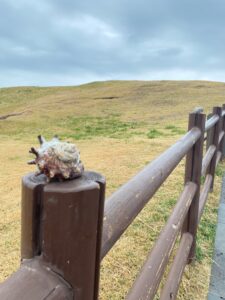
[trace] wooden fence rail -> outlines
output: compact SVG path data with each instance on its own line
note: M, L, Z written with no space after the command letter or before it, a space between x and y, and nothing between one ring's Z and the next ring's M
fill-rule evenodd
M36 177L32 174L24 176L22 186L22 217L21 266L18 271L0 285L0 300L64 300L98 300L100 265L101 261L143 208L150 200L181 160L186 156L186 161L184 181L184 188L171 214L126 298L128 300L144 299L149 300L154 298L178 236L181 236L179 246L171 266L167 279L160 296L161 300L175 299L186 264L192 262L195 257L196 238L197 228L200 221L209 192L213 190L216 166L225 155L225 105L221 107L214 107L211 115L208 121L200 108L189 115L189 124L188 131L181 139L168 149L109 197L104 206L105 180L101 175L93 172L85 172L81 178L66 182L48 183L45 177ZM204 151L204 141L206 141L206 146Z

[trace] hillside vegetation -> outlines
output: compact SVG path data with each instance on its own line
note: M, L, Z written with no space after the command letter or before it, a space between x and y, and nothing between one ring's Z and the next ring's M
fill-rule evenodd
M26 87L4 88L0 89L0 162L1 166L0 185L0 279L3 280L16 270L19 264L20 254L20 218L21 176L34 170L34 166L29 166L25 163L32 158L28 151L31 146L37 146L37 134L43 134L46 138L50 138L57 133L62 139L76 143L81 153L81 158L86 168L97 171L106 176L107 182L107 196L128 180L146 165L181 137L186 131L189 113L196 107L203 107L206 113L211 112L213 106L221 106L225 101L225 83L196 81L110 81L108 82L96 82L84 85L72 87ZM123 299L137 274L147 255L170 213L182 189L183 183L184 159L150 202L136 219L113 249L103 261L101 276L101 300L119 300ZM194 266L187 266L180 289L178 299L204 299L207 293L217 214L223 164L217 168L217 175L214 193L210 195L208 203L199 229L198 238L197 259Z

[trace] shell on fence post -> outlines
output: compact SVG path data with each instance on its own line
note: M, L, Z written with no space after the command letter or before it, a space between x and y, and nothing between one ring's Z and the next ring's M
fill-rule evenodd
M65 142L61 142L56 135L51 141L47 142L43 136L39 135L38 138L40 144L40 148L36 149L32 146L29 152L35 155L35 159L28 162L28 164L36 164L39 170L37 175L41 174L45 174L49 180L54 179L64 180L65 179L71 179L76 178L80 176L84 170L84 167L80 159L80 155L79 151L75 145L71 143Z
M43 138L39 137L42 147L37 150L31 147L31 152L36 155L35 164L39 164L41 159L44 159L45 166L41 176L31 172L22 179L22 222L21 255L22 261L20 269L3 284L0 290L1 300L9 299L16 300L18 294L21 300L30 300L33 289L36 294L32 296L34 300L42 300L47 299L46 295L53 295L51 299L62 300L74 299L79 300L98 300L100 264L100 258L105 190L105 180L100 174L93 172L83 172L77 149L67 143L62 143L56 138L49 142L45 142ZM57 170L54 177L50 175L52 168ZM28 289L25 293L23 290L27 284ZM19 278L24 280L18 285ZM69 172L65 173L67 167Z

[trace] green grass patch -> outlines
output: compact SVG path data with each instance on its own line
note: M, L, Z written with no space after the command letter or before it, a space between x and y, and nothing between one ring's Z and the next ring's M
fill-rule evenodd
M151 139L157 138L164 135L163 134L161 131L160 131L156 129L152 129L148 131L147 136L150 140Z
M224 173L224 170L221 165L218 165L216 168L215 172L216 176L223 177Z
M156 206L155 209L155 210L152 216L153 216L152 220L155 222L162 220L166 223L170 215L172 210L175 206L177 201L177 198L170 198L166 199L162 199L162 201L159 201Z
M201 185L204 184L205 180L205 176L201 176L200 181L201 179Z
M171 132L166 131L168 132L164 131L164 132L154 128L149 130L147 133L147 137L150 139L152 139L160 137L164 137L174 135L181 135L185 133L185 130L182 129L173 125L169 125L165 127L165 129L170 131Z
M135 130L141 126L141 123L133 121L127 122L121 121L118 116L118 114L114 114L107 117L93 117L89 116L75 117L69 117L61 122L63 126L70 130L70 133L66 133L62 134L62 138L63 137L73 138L77 140L84 139L90 139L94 137L100 137L98 136L113 138L126 138L130 137L134 135L139 135L144 133Z
M199 225L198 230L197 240L196 257L197 261L201 262L204 258L211 257L212 258L214 246L213 248L215 238L216 228L217 224L208 217L206 217L206 213L205 213ZM206 244L207 246L204 245Z
M203 260L206 256L204 253L204 252L201 247L200 247L198 243L196 245L196 260L199 262L203 261Z
M186 132L186 131L176 126L172 125L169 125L165 127L166 130L170 130L172 134L173 133L174 135L179 134L177 135L185 134Z

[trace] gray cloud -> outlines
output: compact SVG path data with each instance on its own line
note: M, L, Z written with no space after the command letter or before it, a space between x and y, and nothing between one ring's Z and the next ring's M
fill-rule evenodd
M225 81L225 62L224 58L225 42L225 34L223 29L225 25L225 0L182 0L156 0L116 0L112 1L98 0L75 1L69 0L28 0L0 0L1 7L0 18L0 86L21 85L54 85L77 84L93 80L126 79L204 79Z

